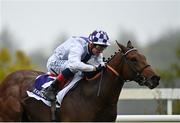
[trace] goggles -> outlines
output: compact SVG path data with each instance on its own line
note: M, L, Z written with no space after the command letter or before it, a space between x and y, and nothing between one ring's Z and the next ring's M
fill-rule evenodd
M108 47L105 45L96 45L98 44L94 45L94 46L98 51L102 51L106 49Z

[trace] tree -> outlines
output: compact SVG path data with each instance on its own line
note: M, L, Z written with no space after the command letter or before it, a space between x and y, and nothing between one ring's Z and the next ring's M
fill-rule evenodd
M35 67L31 64L31 63L30 59L24 54L25 53L17 49L17 43L16 41L14 35L13 37L13 32L10 31L8 27L3 27L2 32L0 34L0 84L5 77L6 76L10 73L20 69L31 69ZM14 43L15 41L16 43Z
M32 65L30 60L22 51L18 50L15 53L15 55L10 55L10 53L8 49L7 48L4 48L0 49L0 84L2 80L10 73L20 69L31 69L35 67Z
M168 69L164 70L158 70L158 71L160 75L162 80L164 80L161 82L163 82L165 87L173 87L175 86L175 82L179 79L180 79L180 63L179 65L180 61L179 63L180 59L180 46L176 49L176 53L177 61L178 62L170 64Z
M169 86L173 87L175 86L175 82L179 80L180 80L180 45L177 46L179 46L176 50L177 63L172 63L169 67L169 69L165 70L160 70L158 71L161 77L162 81L163 82L164 82L165 87L169 87ZM173 114L180 114L180 108L179 110L180 104L180 100L175 100L173 103Z

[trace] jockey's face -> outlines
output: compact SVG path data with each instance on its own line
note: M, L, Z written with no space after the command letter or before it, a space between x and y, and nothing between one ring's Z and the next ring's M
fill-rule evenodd
M91 50L94 55L99 55L101 53L105 50L107 46L98 45L92 44L92 48L91 49L93 50Z

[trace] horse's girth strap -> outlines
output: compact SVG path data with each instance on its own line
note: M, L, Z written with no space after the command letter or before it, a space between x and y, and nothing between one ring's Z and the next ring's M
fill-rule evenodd
M108 69L109 69L117 76L119 76L119 74L115 69L108 65L106 65Z

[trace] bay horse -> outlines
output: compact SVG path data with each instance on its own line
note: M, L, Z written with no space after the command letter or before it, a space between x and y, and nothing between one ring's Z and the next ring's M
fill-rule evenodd
M89 80L85 79L80 80L76 86L68 92L61 103L61 107L57 109L56 113L57 121L110 121L112 122L116 120L117 112L117 103L123 86L126 81L133 81L137 82L141 86L146 86L151 89L152 89L158 86L160 78L154 71L148 63L144 55L140 54L137 49L133 47L130 41L128 42L126 47L116 41L117 45L119 46L119 50L112 58L108 60L106 64L106 68L94 78ZM51 121L51 113L50 108L41 101L28 97L26 91L31 88L37 76L44 73L39 71L27 70L21 70L13 73L6 77L6 78L0 87L0 98L6 99L8 97L12 97L16 103L4 111L7 112L13 111L8 115L17 114L13 117L9 116L0 116L0 120L9 121Z

